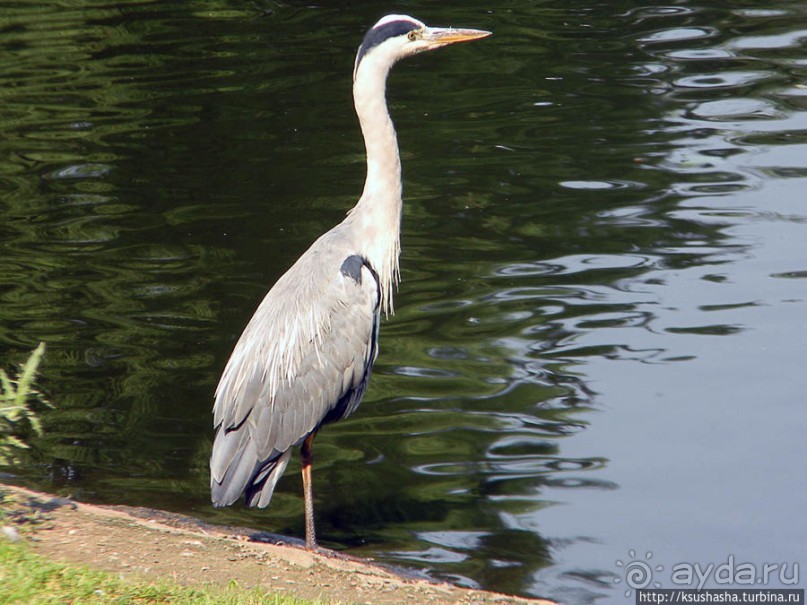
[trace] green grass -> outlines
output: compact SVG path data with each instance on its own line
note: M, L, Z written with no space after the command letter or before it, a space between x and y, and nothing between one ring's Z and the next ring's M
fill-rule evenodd
M154 583L143 580L123 580L113 574L96 570L83 566L52 562L31 552L25 544L9 542L0 537L0 603L27 605L53 604L98 605L118 604L123 605L135 604L218 605L305 605L309 602L278 595L266 595L258 589L246 590L234 584L227 589L205 588L189 588L165 581Z
M42 429L38 416L30 406L30 400L35 399L45 405L49 405L33 385L39 365L45 352L45 344L41 342L21 367L17 379L13 378L0 367L0 465L11 466L18 462L22 451L29 449L27 442L20 436L32 433L42 435Z

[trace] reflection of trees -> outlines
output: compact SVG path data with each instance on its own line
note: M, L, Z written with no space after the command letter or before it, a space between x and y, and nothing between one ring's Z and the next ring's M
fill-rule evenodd
M199 106L164 106L154 74L171 72L172 55L154 47L156 14L142 18L122 8L47 9L32 6L4 9L0 86L4 105L0 151L7 160L0 169L0 179L7 190L0 203L4 215L0 239L5 259L0 265L0 347L13 349L41 339L50 344L45 373L59 406L46 416L47 436L42 444L55 476L79 484L116 474L174 473L187 468L191 447L171 443L201 432L187 394L202 383L209 390L211 380L206 371L213 359L208 347L199 346L214 314L207 276L227 255L215 248L204 248L183 234L200 217L176 207L176 199L186 196L171 184L178 170L168 162L152 166L153 150L163 147L172 134L199 121ZM185 78L193 78L194 72L183 68Z

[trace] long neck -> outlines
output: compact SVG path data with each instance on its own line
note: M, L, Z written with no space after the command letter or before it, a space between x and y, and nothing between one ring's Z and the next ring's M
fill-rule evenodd
M363 253L379 276L382 293L382 307L387 314L393 310L392 290L399 280L400 231L402 204L401 165L395 129L388 113L385 96L385 84L389 66L367 57L359 67L353 86L354 101L365 143L367 159L367 175L362 196L351 212L351 220L356 221L361 237L360 245Z

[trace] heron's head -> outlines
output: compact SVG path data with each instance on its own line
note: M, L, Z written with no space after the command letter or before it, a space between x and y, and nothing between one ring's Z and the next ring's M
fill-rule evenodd
M367 63L372 63L381 68L387 70L396 62L405 57L426 51L432 50L454 43L468 41L489 36L491 32L480 30L430 27L415 18L405 15L392 14L382 18L368 31L358 50L354 66L353 76L355 80L361 66Z

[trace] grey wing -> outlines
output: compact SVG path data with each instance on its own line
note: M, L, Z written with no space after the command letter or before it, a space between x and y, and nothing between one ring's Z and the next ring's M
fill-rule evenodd
M377 340L380 315L380 289L376 273L360 256L351 255L313 292L305 292L315 281L312 276L301 276L302 270L288 272L269 293L237 344L219 385L214 409L217 432L211 457L211 488L214 505L223 506L232 503L245 490L248 505L267 506L276 483L286 466L291 448L324 423L344 418L356 409L365 390L377 352ZM309 305L300 304L300 299L315 294ZM283 346L266 340L281 339Z

